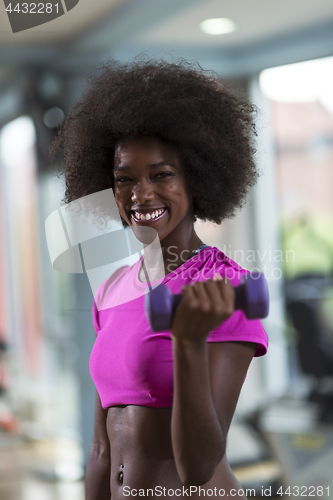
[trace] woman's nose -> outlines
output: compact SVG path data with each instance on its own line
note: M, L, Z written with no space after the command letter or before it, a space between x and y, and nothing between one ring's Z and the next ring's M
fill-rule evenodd
M148 181L141 181L134 186L133 186L131 198L132 201L136 201L137 203L142 204L146 201L154 198L154 193L150 182Z

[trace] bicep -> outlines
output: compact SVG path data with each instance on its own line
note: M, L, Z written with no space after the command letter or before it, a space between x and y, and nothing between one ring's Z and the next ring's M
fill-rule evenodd
M221 426L224 432L227 433L236 408L239 396L246 373L256 350L257 344L250 342L209 342L208 347L210 377L211 391L215 409Z

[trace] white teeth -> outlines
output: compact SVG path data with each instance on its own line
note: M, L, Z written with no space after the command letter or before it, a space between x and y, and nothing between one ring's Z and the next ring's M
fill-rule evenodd
M135 211L135 216L137 220L143 220L141 221L153 219L157 217L162 214L165 210L166 209L159 209L154 212L150 213L145 214L147 215L141 214Z

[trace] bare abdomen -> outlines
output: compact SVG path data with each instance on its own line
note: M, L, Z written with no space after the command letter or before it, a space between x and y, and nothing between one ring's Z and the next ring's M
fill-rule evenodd
M130 405L108 408L107 429L110 442L111 454L111 465L110 480L112 496L112 500L138 497L149 498L191 498L195 500L208 495L199 494L199 489L184 487L178 475L173 456L171 437L171 408L155 408ZM212 498L221 498L221 492L225 491L224 496L245 500L244 496L238 495L233 491L241 488L231 471L226 460L223 459L210 482L200 488L213 489Z

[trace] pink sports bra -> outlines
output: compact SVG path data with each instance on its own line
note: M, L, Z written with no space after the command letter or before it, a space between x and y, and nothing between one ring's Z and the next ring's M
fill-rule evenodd
M148 286L138 280L138 273L141 263L141 258L135 265L122 267L100 286L95 296L93 308L93 322L97 337L90 358L90 371L104 408L119 405L136 405L154 407L171 407L173 398L173 365L171 331L153 332L147 320L144 307L144 294ZM180 293L182 286L197 280L202 281L213 277L216 272L228 277L232 284L237 285L245 271L217 248L208 247L203 249L174 271L167 275L163 280L173 293ZM235 311L231 317L209 334L206 342L244 341L257 343L256 357L267 353L268 337L259 319L248 321L242 311ZM111 303L116 304L117 296L126 293L129 301L108 307Z

